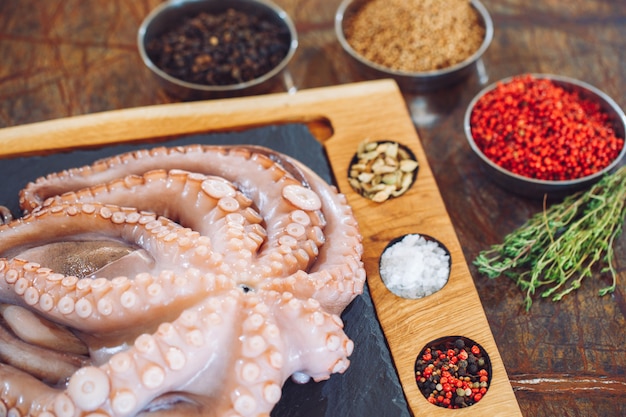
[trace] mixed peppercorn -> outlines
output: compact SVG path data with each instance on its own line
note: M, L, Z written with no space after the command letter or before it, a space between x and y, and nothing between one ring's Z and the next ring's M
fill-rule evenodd
M521 176L543 180L570 180L594 174L609 165L619 155L625 140L617 137L611 125L609 117L597 102L584 98L575 91L569 91L550 80L526 74L512 78L509 82L501 83L477 100L470 117L471 132L477 146L488 158L501 167Z
M490 361L480 346L466 339L460 338L446 338L442 340L433 342L423 349L416 361L415 368L416 382L421 392L429 402L438 406L453 409L468 407L480 401L486 393L490 383Z

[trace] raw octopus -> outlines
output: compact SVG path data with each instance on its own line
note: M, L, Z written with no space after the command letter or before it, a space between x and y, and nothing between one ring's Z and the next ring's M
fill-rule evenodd
M260 146L188 146L137 151L100 160L91 165L54 173L28 184L19 195L23 216L0 227L0 415L45 417L162 415L245 416L268 416L281 396L283 383L290 377L299 382L323 380L346 370L354 345L344 332L340 313L363 289L365 274L361 260L362 242L357 223L344 196L297 160Z

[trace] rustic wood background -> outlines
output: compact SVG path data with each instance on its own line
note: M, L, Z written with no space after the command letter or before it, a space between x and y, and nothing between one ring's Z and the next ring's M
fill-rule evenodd
M585 0L528 2L523 0L483 0L495 23L495 36L480 69L465 82L446 91L425 95L406 95L406 101L464 253L468 261L513 230L541 208L541 202L518 197L494 185L480 170L463 138L462 119L467 104L484 83L523 72L554 73L573 77L597 86L613 98L623 109L626 105L626 9L622 0ZM156 0L2 0L0 6L0 128L102 111L173 102L153 82L136 51L136 31L144 16L160 2ZM579 291L557 304L542 299L535 302L530 312L523 311L521 295L513 283L504 278L489 280L470 268L494 336L524 416L609 416L626 415L626 303L626 235L622 235L616 244L619 281L616 293L599 299L596 292L608 282L600 276L587 280ZM333 20L339 0L276 0L295 20L301 44L289 69L297 90L336 85L363 80L349 70L345 57L334 35Z

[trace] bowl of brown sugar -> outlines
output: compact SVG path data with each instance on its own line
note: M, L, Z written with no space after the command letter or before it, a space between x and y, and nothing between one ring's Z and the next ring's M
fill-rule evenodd
M490 14L479 0L344 0L340 5L335 16L335 32L340 44L359 72L367 78L393 78L403 90L416 92L437 90L461 81L469 75L492 41L494 29Z
M267 93L280 80L280 76L295 53L298 44L297 33L293 22L284 10L269 0L169 0L156 7L143 21L138 31L138 49L144 63L165 90L173 96L184 99L199 99Z

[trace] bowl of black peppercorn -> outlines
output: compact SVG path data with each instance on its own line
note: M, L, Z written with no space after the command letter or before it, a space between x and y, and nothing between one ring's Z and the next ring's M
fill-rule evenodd
M168 0L152 10L140 25L137 41L141 59L165 90L172 96L185 100L190 100L262 94L271 91L281 80L281 76L292 58L298 46L297 32L291 19L283 9L268 0Z

